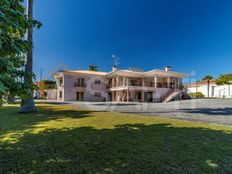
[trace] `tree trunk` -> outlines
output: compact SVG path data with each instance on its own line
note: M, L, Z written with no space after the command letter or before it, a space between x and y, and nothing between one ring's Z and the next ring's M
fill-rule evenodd
M25 72L29 74L30 74L30 76L26 75L24 78L24 81L29 84L31 84L33 83L32 79L33 67L33 49L31 45L28 51L25 67ZM35 110L35 106L33 97L32 92L30 92L27 98L21 100L21 103L20 112L34 112ZM33 19L33 0L28 0L27 3L28 3L27 10L28 19ZM28 30L27 39L29 43L33 44L33 27L29 29Z
M210 80L207 80L207 91L208 97L207 95L208 99L210 96L209 91L210 93Z
M7 98L7 103L10 104L15 104L15 100L14 96L10 95L8 95Z

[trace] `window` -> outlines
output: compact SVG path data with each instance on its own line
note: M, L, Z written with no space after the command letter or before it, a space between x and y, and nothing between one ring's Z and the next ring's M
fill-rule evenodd
M62 91L59 91L59 98L62 98L62 93L63 95Z
M77 79L77 82L75 83L75 87L84 87L84 79L82 78Z
M96 97L101 97L101 93L99 92L95 92L94 95Z
M61 87L63 84L63 79L59 79L61 80L59 82Z
M101 81L97 79L95 80L95 84L101 84Z

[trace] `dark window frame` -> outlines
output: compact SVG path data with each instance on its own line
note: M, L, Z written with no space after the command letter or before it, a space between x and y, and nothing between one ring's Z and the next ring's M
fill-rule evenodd
M101 80L97 79L96 78L94 83L97 84L101 84Z
M63 91L61 89L59 92L59 98L62 98L63 96Z
M94 95L96 97L101 97L101 92L95 92Z

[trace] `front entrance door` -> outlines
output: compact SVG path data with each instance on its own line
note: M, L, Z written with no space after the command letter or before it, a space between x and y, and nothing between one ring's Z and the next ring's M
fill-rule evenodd
M111 101L112 101L112 93L108 93L108 100Z
M76 96L77 101L81 101L84 100L84 92L78 92L77 91Z
M147 102L153 102L153 98L152 94L154 93L151 92L145 92L144 95L144 101Z
M142 98L142 93L140 92L138 92L138 100L140 101Z
M134 95L134 99L132 100L137 101L141 101L142 99L142 93L140 92L135 92Z

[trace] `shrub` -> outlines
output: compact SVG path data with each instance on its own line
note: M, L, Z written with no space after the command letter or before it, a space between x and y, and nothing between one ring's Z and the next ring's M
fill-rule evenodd
M203 93L201 92L197 92L193 93L190 93L190 95L194 98L204 98L205 97Z

